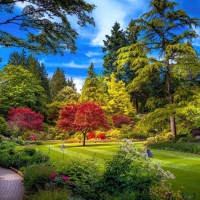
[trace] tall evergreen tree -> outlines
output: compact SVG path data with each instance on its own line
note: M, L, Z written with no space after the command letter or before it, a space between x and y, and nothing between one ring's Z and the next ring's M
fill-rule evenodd
M25 68L27 67L27 58L25 50L23 49L20 55L18 52L14 52L9 55L8 65L21 66Z
M107 35L105 36L106 38L107 39L102 42L104 42L104 46L102 49L102 50L105 54L103 58L104 60L103 67L104 69L103 74L106 76L110 76L111 73L114 72L116 76L117 80L122 80L124 75L125 75L123 71L120 70L120 71L117 70L117 66L114 64L117 59L118 52L119 48L123 47L128 45L128 41L127 39L126 32L122 29L120 29L120 24L116 22L112 28L111 32L111 36Z
M136 71L136 78L133 79L132 85L133 91L139 91L142 86L152 81L154 77L160 77L165 85L164 93L168 95L163 97L168 99L168 101L162 109L158 109L144 117L141 123L144 126L152 126L153 123L159 123L166 122L167 117L170 118L170 123L171 131L176 137L176 126L175 119L176 111L174 103L174 96L177 91L176 83L185 80L187 80L188 72L195 73L197 60L195 59L196 53L191 44L191 39L198 37L197 33L191 28L200 26L199 18L190 18L185 11L181 9L175 10L175 8L178 4L176 2L172 2L168 0L150 0L150 6L151 10L143 15L138 19L133 21L134 25L131 28L141 34L136 44L121 49L119 59L121 59L121 64L127 63L131 63L131 68ZM159 60L153 57L147 56L150 53L154 52L155 50L158 52Z
M67 82L67 86L71 87L74 91L77 91L76 84L74 82L72 77L69 79L68 77Z
M52 99L56 96L58 92L62 90L66 85L67 87L67 83L64 70L59 68L59 66L54 73L51 79L50 80L50 91L51 99Z
M82 89L81 94L80 100L83 101L91 101L98 102L98 95L97 78L97 74L95 72L94 65L95 64L91 63L88 69L87 73L88 75L84 82Z

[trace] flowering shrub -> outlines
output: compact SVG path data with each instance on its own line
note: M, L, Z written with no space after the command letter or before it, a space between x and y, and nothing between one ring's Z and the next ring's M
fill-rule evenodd
M83 198L84 199L95 199L96 193L97 193L96 188L99 178L99 169L95 159L86 159L82 154L81 156L71 157L70 157L66 160L62 162L57 162L55 163L57 170L58 174L67 174L70 178L70 182L67 186L72 192L74 196L79 196Z
M48 186L50 187L48 188L55 189L60 189L66 187L69 183L70 185L69 178L69 177L65 175L59 175L55 173L54 173L52 174L51 174L50 178L51 180Z
M100 140L106 139L106 137L104 133L101 133L97 135L97 139L102 139Z
M160 185L154 185L154 186L150 188L150 195L151 199L162 200L195 200L195 194L193 197L188 195L187 193L180 190L176 191L173 191L170 184L161 183ZM183 191L183 186L182 189Z
M87 136L89 140L90 139L94 139L96 137L94 132L88 132Z
M99 183L99 190L111 195L117 196L124 192L134 192L136 196L136 199L150 199L149 187L160 184L165 181L169 179L173 179L175 177L169 171L165 171L161 168L159 163L152 163L148 157L145 149L138 150L135 146L131 141L126 140L126 142L120 146L119 152L115 156L114 154L113 160L106 162L105 171Z

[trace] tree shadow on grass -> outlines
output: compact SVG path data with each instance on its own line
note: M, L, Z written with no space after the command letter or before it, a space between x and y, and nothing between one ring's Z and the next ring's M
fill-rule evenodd
M95 146L95 147L100 146L113 146L113 143L108 144L110 143L103 144L105 143L97 143L93 144L95 143L89 144L87 144L84 146L81 144L74 145L72 146L68 146L66 142L65 144L66 148L80 147L92 147ZM117 145L116 143L115 145Z

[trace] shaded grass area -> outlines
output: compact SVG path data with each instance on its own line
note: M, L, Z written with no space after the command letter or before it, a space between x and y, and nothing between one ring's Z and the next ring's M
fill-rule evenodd
M168 170L175 175L176 179L172 181L172 189L176 191L176 190L181 189L182 185L184 188L181 190L184 192L188 192L191 196L194 192L196 195L196 199L200 200L200 156L198 155L187 153L171 151L161 150L157 150L153 149L151 151L154 157L150 159L154 162L160 162L161 166L166 170ZM103 172L104 166L106 160L111 159L114 154L116 153L119 148L119 143L101 143L87 144L86 146L82 146L82 144L65 144L66 147L62 152L61 147L62 143L45 143L40 146L33 146L38 150L40 150L50 155L51 161L55 161L64 160L71 156L81 155L89 159L96 158L97 162ZM135 143L138 148L142 147L142 142L137 142L139 143Z

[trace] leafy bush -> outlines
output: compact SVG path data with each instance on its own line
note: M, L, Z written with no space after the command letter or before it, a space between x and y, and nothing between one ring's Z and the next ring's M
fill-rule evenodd
M162 142L164 143L160 143L148 144L148 147L151 148L167 150L171 150L185 152L191 153L200 154L200 144L196 143L182 143L166 142Z
M65 141L67 143L80 143L81 141L82 140L70 138Z
M51 180L50 176L55 172L55 168L47 163L42 163L40 164L35 164L27 167L24 172L24 178L23 183L27 194L32 194L40 190L40 189L44 189L48 187L48 185L51 181Z
M168 132L164 131L160 133L154 137L150 137L146 139L148 140L144 143L147 145L151 144L160 143L166 142L174 140L174 135L170 132Z
M0 117L0 134L1 134L5 135L7 131L7 124L6 120L2 117Z
M24 148L25 153L30 156L32 156L36 154L36 150L32 148Z
M134 126L134 122L132 121L130 117L123 115L116 115L112 117L113 122L115 127L120 128L123 126L121 125L129 125L133 127Z
M23 148L8 148L0 151L0 166L7 168L12 167L18 169L25 166L30 165L34 163L41 163L46 162L49 160L49 156L39 151L36 152L35 149Z
M79 156L75 157L71 157L66 161L58 163L55 163L57 170L58 174L64 174L68 176L70 182L69 187L72 192L74 196L79 196L85 199L95 199L96 193L96 185L99 179L99 170L94 159L90 160L87 159L82 156Z
M7 140L9 141L4 141L0 143L0 150L12 148L16 146L19 146L19 144L14 143L16 142L11 141Z
M106 162L105 171L99 182L99 186L98 191L103 191L109 195L118 196L122 193L129 192L135 194L135 199L150 199L149 189L152 185L156 185L160 184L168 179L173 179L174 177L170 172L166 172L161 168L159 164L155 164L151 162L151 161L147 156L146 150L142 149L139 152L131 141L126 141L120 148L119 152L115 156L114 154L113 160Z
M27 198L27 200L65 200L70 199L70 193L72 193L68 190L64 189L58 189L60 190L53 189L55 190L40 190L36 193L32 195L29 195ZM74 197L73 200L76 200Z
M0 143L4 140L4 136L0 134Z
M106 132L106 137L109 138L119 138L120 132L120 130L118 129L110 129L110 130Z

